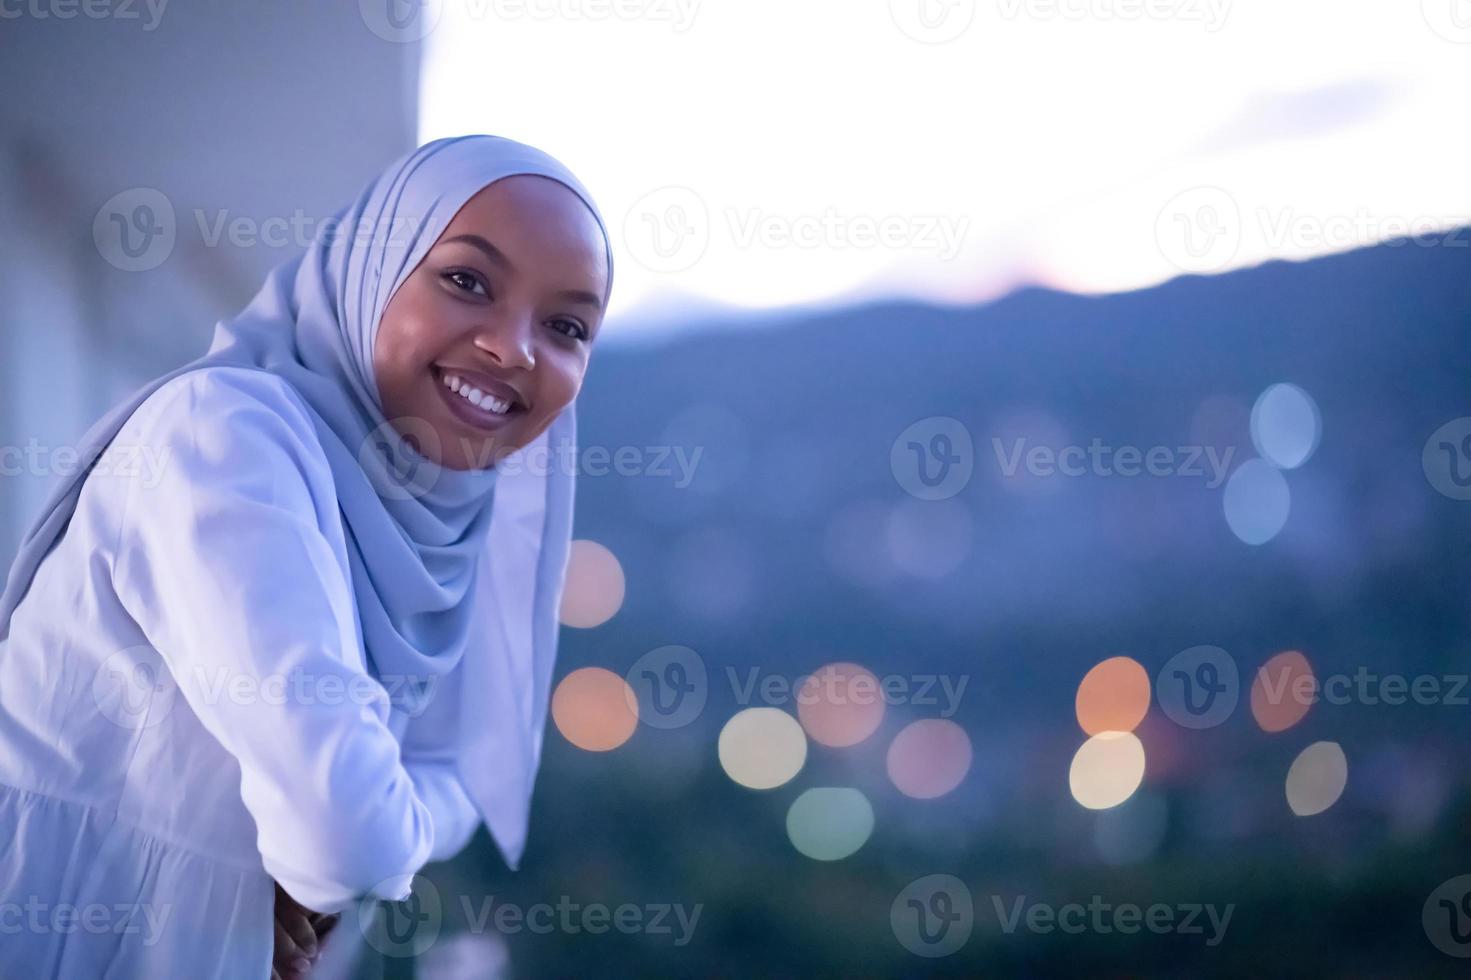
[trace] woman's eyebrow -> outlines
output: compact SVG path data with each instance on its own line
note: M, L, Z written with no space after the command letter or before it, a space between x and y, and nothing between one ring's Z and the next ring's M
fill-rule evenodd
M445 240L444 244L466 243L480 250L493 263L514 274L516 269L507 256L481 235L473 233L467 233ZM591 306L598 310L602 310L602 299L589 291L573 289L559 292L559 297L569 301Z
M474 233L466 233L447 240L445 244L462 242L474 246L485 254L489 260L511 272L516 272L515 267L505 255L484 237Z
M562 298L573 302L590 306L600 311L602 307L601 298L592 293L582 290L563 290L558 295Z

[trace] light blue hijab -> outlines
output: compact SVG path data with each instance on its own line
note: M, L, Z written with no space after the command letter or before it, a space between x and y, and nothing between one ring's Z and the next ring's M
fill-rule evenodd
M23 542L0 599L0 640L9 635L11 615L74 513L86 474L137 407L164 383L187 371L216 366L254 367L285 378L307 403L336 481L366 655L374 675L415 679L416 685L399 685L394 707L413 715L476 639L474 609L487 587L476 588L481 555L487 549L498 471L441 468L416 450L384 417L373 369L373 349L381 317L389 301L465 203L485 186L508 176L527 174L553 178L576 193L603 227L611 291L612 253L605 225L589 193L564 165L533 147L495 136L475 135L430 142L401 158L374 180L301 257L276 267L243 313L218 324L208 354L149 383L85 434L78 454L86 464L54 490ZM530 630L539 688L545 688L555 653L559 601L569 548L575 467L552 465L545 474L544 518L534 569L517 569L533 579ZM543 436L561 452L575 448L575 411L569 404ZM544 724L544 709L536 710L535 724Z

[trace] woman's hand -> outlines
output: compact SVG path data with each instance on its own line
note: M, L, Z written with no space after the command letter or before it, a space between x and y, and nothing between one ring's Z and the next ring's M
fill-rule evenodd
M275 921L274 926L275 944L273 960L272 980L305 980L320 953L324 939L339 920L339 915L317 913L299 904L277 884L275 888Z

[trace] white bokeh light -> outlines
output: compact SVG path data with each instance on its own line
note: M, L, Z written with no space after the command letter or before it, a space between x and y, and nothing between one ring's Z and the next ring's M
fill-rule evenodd
M1316 449L1321 433L1321 418L1317 405L1305 391L1296 385L1284 383L1273 385L1264 391L1253 407L1250 419L1251 437L1257 452L1270 463L1282 469L1296 468L1308 460Z
M1276 536L1286 523L1290 510L1291 495L1286 481L1279 470L1263 460L1255 459L1242 464L1227 481L1222 498L1226 520L1232 532L1244 543L1252 545L1264 544Z

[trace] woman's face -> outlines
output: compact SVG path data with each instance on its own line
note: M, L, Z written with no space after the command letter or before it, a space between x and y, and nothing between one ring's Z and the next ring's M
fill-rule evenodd
M593 214L575 193L558 181L534 175L518 175L496 181L480 191L460 210L428 253L395 293L382 315L374 349L374 368L385 417L428 458L453 469L483 469L534 440L578 394L604 311L609 272L603 235Z

